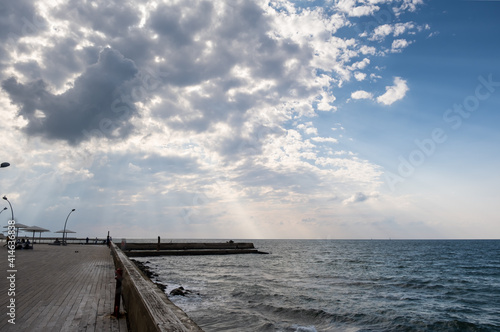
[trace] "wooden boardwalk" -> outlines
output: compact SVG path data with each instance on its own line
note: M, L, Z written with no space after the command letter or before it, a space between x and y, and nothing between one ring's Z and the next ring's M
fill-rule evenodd
M104 245L79 245L55 246L40 244L35 246L34 250L16 250L15 296L8 296L9 285L8 274L8 255L6 247L0 247L0 331L127 331L127 325L125 316L119 319L112 318L116 282L114 278L114 263L108 247ZM15 298L16 310L15 325L8 323L9 318L7 306L11 298Z

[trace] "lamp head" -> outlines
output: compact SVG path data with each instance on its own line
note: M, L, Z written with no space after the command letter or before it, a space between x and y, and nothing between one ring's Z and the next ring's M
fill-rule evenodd
M6 208L5 206L3 210L7 210L7 206Z
M0 168L2 168L10 166L10 163L6 162L2 162L0 165Z
M7 197L5 196L2 197L4 198L2 199L7 200Z
M76 210L74 209L72 209L72 212Z

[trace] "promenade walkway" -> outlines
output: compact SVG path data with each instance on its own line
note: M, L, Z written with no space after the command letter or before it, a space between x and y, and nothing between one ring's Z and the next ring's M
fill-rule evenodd
M42 244L36 245L34 250L16 250L15 257L15 296L8 296L10 284L8 278L8 255L6 247L0 247L0 331L127 331L126 319L123 317L118 320L110 316L113 310L116 283L114 277L114 263L108 247L104 245L80 245L54 246ZM8 323L9 302L11 298L15 298L15 325Z

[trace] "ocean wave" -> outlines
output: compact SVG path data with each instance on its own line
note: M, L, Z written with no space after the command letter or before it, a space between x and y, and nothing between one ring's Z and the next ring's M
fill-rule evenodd
M500 331L498 288L500 284L500 256L490 255L500 247L500 241L330 241L262 241L258 245L275 254L265 256L193 257L149 259L160 272L161 281L170 287L181 285L201 295L172 299L207 332L231 331L248 332L264 331L303 332L328 331L356 332L361 331Z

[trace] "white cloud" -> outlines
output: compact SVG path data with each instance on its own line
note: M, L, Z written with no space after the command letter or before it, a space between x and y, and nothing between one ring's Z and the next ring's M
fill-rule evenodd
M362 45L359 49L360 53L364 55L375 55L377 53L376 48L372 46Z
M397 39L393 41L391 47L391 51L392 53L396 53L400 52L409 45L412 43L404 39Z
M356 72L355 71L354 76L357 81L362 81L366 79L367 75L368 74L360 72Z
M379 41L384 40L387 36L392 35L396 37L413 30L421 28L417 26L412 22L405 22L407 23L385 24L376 27L373 32L369 38L369 40L374 40Z
M315 137L311 138L312 141L322 143L338 143L338 140L334 138L328 137Z
M403 0L403 2L398 8L397 6L393 8L393 9L397 16L398 15L404 11L408 11L413 12L417 10L418 6L423 4L424 3L423 0Z
M380 9L379 7L372 4L367 4L357 5L357 0L339 0L336 5L336 8L345 13L349 16L356 17L366 16L371 15Z
M297 129L299 129L308 135L317 135L318 133L318 129L314 127L313 123L312 122L308 122L306 123L302 123L298 125L297 124Z
M354 99L373 99L373 94L366 91L361 90L357 90L359 91L356 91L351 94L351 98Z
M386 86L386 92L382 95L377 98L377 102L386 105L390 105L397 101L403 99L409 89L407 85L406 80L404 80L399 77L394 77L394 86Z
M334 95L330 93L324 92L320 93L321 98L317 105L317 109L320 111L335 111L336 107L331 104L336 100L336 99Z
M394 29L392 25L388 24L384 24L377 27L375 29L371 38L369 39L374 40L379 40L384 39L384 38L392 33L393 33Z
M371 73L370 75L370 79L373 81L377 81L379 79L383 77L374 73Z
M370 59L366 58L363 59L363 60L353 63L350 67L352 70L357 69L363 69L367 67L370 63Z

